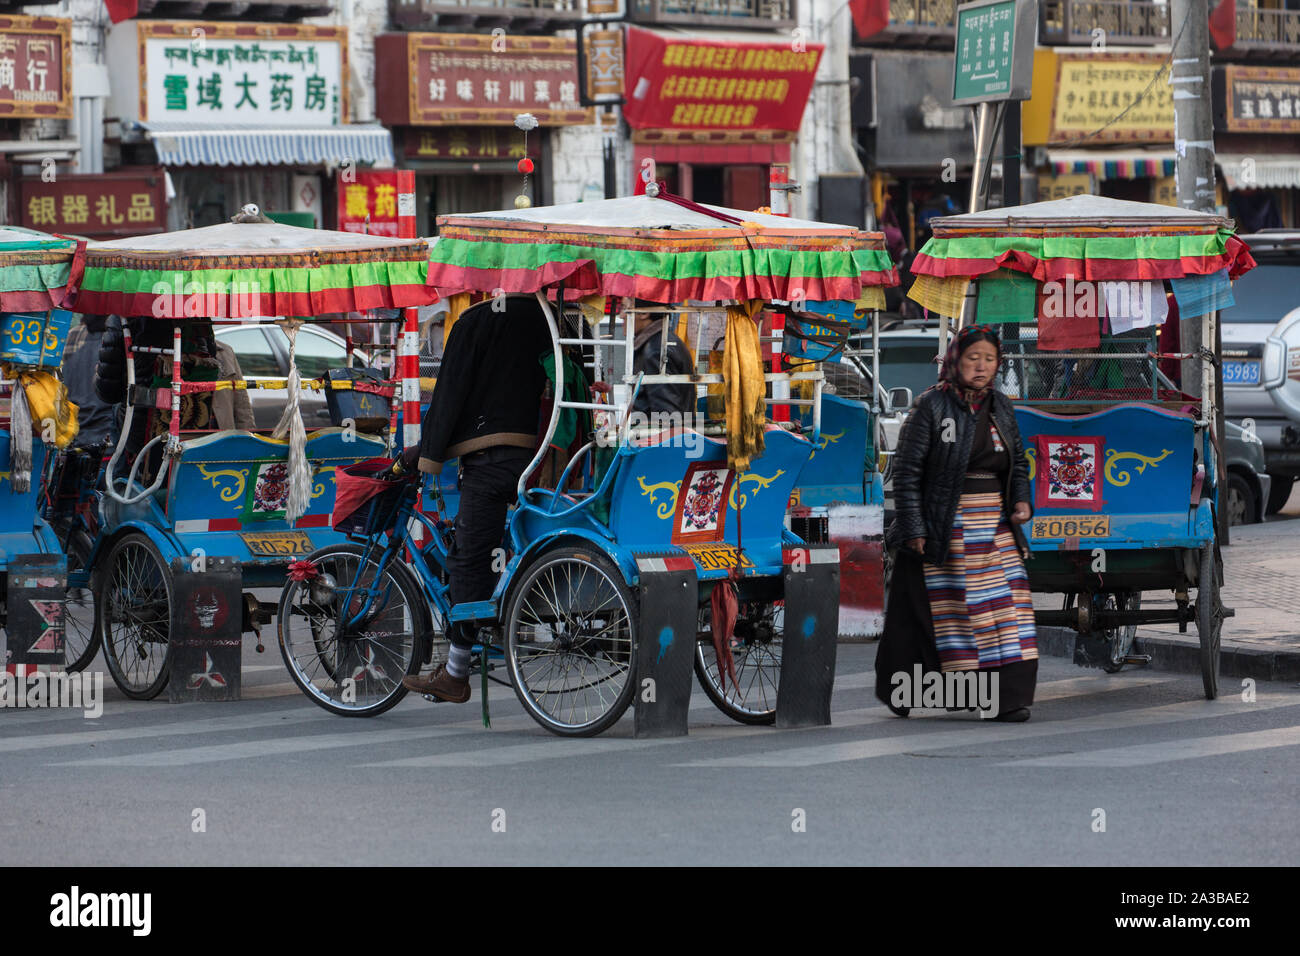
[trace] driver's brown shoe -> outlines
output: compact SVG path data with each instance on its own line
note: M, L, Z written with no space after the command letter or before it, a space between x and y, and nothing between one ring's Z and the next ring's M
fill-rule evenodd
M407 675L402 678L402 684L409 690L421 694L433 696L443 701L455 703L464 703L470 699L471 691L468 676L459 679L449 674L444 663L440 663L433 671L425 675Z

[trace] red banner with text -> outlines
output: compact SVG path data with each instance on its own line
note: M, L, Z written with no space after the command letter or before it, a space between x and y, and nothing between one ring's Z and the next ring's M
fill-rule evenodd
M415 173L409 170L369 171L343 170L338 175L338 229L342 231L398 238L410 238L404 232L401 220L415 215Z

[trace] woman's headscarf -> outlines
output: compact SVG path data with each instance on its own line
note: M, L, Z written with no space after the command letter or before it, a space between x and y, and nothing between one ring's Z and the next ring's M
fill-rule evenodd
M995 330L988 326L971 325L961 329L950 341L940 369L938 387L950 391L974 411L978 411L980 406L991 390L991 385L976 389L968 387L961 381L959 366L961 355L970 347L978 342L990 342L996 349L999 366L1002 358L1000 338Z

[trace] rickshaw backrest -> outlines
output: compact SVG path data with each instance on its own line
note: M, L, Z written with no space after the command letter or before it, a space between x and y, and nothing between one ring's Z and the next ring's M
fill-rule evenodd
M47 449L39 437L32 436L32 477L28 491L24 493L14 493L10 463L11 449L11 434L9 428L0 429L0 533L23 532L28 536L28 551L32 547L30 538L38 510L38 502L41 491L41 477L45 465Z
M288 528L283 516L283 497L287 490L288 443L241 431L225 432L186 442L179 462L172 466L166 510L170 523L218 520L224 528L247 526L258 531ZM334 468L386 454L383 440L343 429L329 428L308 434L305 454L313 467L311 497L306 514L296 522L297 527L327 526L334 501Z
M1192 415L1135 403L1118 405L1098 412L1074 416L1054 414L1023 406L1016 406L1017 421L1030 465L1036 513L1115 514L1186 513L1195 477L1195 424ZM1073 492L1081 497L1077 504L1065 500ZM1096 487L1095 497L1077 490Z
M846 492L838 497L844 498L850 490L854 492L847 500L856 500L862 496L862 480L868 464L868 456L874 454L874 444L870 439L870 409L866 402L829 395L822 395L820 438L798 481L800 487L847 486ZM800 407L800 419L811 426L811 415L806 407Z

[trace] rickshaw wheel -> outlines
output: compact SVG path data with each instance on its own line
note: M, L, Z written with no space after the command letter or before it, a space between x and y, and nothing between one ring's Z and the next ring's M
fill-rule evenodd
M542 726L556 735L580 737L597 735L618 721L631 703L635 688L636 600L617 569L602 555L582 548L560 547L542 555L523 571L508 600L505 621L506 660L513 686L524 709Z
M130 533L118 540L110 550L100 573L96 588L95 612L108 670L117 687L128 697L140 700L154 699L166 686L169 676L169 642L170 614L174 596L171 572L159 549L144 534Z
M368 591L375 580L376 557L368 555L365 546L347 543L321 548L307 559L335 582L328 596L310 581L290 580L283 591L277 614L277 635L282 657L293 681L306 696L322 708L340 716L367 717L383 713L403 699L407 692L400 678L418 673L422 662L416 635L429 631L421 590L403 564L386 565L364 619L349 634L339 635L344 610L359 614L367 597L351 593L353 581Z
M1196 616L1200 647L1201 670L1206 699L1213 700L1218 696L1218 680L1221 650L1221 631L1224 618L1218 576L1218 563L1215 545L1211 543L1202 547L1196 604Z
M1124 625L1104 630L1110 647L1109 659L1101 665L1105 673L1117 673L1124 667L1125 659L1131 652L1136 639L1137 625ZM1141 592L1109 592L1104 595L1102 606L1122 610L1135 610L1141 607Z
M754 725L769 725L775 722L781 663L782 640L784 629L784 606L768 605L753 628L753 633L733 640L733 654L736 682L723 691L720 682L720 668L712 641L707 608L701 610L695 660L695 672L702 689L715 706L727 716L740 723Z
M73 672L84 670L94 658L101 646L101 635L94 599L95 585L93 581L88 588L69 588L66 593L65 627L66 671ZM86 532L78 528L72 531L66 545L69 572L84 568L94 545Z

